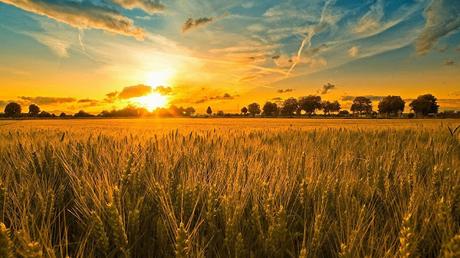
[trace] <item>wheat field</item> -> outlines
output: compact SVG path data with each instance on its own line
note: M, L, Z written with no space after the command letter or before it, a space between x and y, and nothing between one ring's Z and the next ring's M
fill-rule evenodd
M447 130L459 124L459 120L369 120L271 119L178 119L96 120L0 121L0 257L460 257L460 136Z

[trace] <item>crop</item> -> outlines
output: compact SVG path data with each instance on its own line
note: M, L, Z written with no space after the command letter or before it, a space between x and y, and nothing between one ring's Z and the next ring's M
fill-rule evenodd
M287 126L252 128L244 124L228 127L198 125L174 130L120 127L115 129L94 125L91 130L80 128L27 126L23 127L2 127L0 131L0 255L8 257L310 257L455 257L459 254L460 214L460 141L445 128L438 126L395 127L374 125L363 127L345 126L307 128L291 126Z

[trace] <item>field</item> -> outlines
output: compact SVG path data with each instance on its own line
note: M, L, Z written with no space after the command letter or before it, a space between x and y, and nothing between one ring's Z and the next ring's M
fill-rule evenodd
M460 134L452 135L447 128L460 125L459 120L357 120L283 119L174 119L98 120L84 120L0 121L0 257L302 257L460 257Z

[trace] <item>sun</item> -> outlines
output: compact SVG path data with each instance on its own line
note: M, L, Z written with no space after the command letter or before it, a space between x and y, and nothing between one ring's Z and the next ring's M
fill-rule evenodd
M151 86L154 87L159 86L163 86L170 85L171 83L171 79L173 75L173 71L168 69L169 70L162 70L149 73L146 76L146 83Z
M149 111L153 111L158 108L165 107L168 102L168 101L167 97L158 93L151 93L151 94L144 96L136 98L132 101L134 101L136 105L143 107L149 110Z

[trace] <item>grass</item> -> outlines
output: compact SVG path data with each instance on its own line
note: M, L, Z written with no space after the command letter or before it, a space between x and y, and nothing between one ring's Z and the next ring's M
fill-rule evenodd
M179 119L175 120L110 120L96 121L74 120L57 124L53 121L26 121L0 126L0 257L9 257L298 257L460 257L460 143L458 134L452 136L446 126L454 126L459 121L353 120L288 120Z

